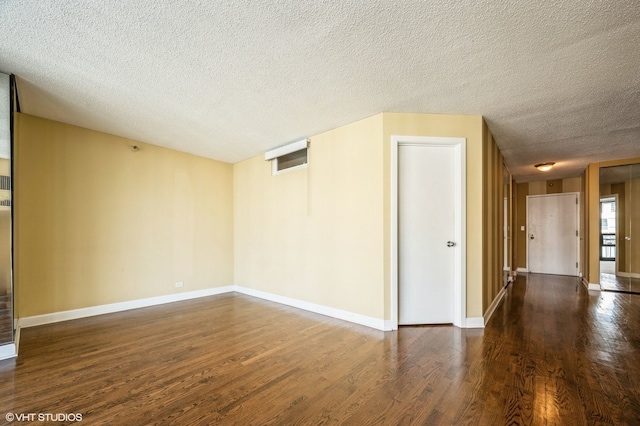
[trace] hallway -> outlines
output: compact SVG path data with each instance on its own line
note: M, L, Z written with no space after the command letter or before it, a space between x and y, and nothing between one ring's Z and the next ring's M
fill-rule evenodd
M18 359L0 361L0 411L15 413L81 413L86 424L326 424L403 424L538 425L637 424L640 417L640 329L640 296L611 293L588 293L576 278L533 274L517 278L485 329L461 329L450 326L401 327L397 332L383 332L235 293L24 329Z
M576 278L561 276L531 274L519 276L485 331L485 342L495 342L495 347L485 345L482 358L506 360L505 352L510 360L505 366L503 395L497 398L505 398L502 411L508 418L510 411L524 416L515 424L637 424L640 420L640 395L637 385L640 380L640 329L640 295L633 295L602 292L588 292Z

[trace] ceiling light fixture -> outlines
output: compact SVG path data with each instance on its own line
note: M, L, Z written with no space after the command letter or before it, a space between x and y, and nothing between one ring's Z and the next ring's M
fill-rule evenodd
M540 171L549 171L555 164L555 162L548 162L544 163L536 164L534 167L538 169Z

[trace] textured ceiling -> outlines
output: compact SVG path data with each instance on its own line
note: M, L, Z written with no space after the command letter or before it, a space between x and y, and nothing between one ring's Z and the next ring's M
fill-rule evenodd
M383 111L484 115L513 173L519 181L578 176L589 162L640 156L640 0L538 0L534 2L494 0L383 1L359 0L187 1L183 0L93 1L68 0L0 1L0 71L16 74L23 112L233 163L294 140L334 128ZM552 172L543 175L531 166L548 160L558 163Z
M600 184L611 184L629 182L633 185L636 185L636 182L631 182L635 180L640 180L640 164L633 164L629 165L625 165L609 167L604 167L600 168Z

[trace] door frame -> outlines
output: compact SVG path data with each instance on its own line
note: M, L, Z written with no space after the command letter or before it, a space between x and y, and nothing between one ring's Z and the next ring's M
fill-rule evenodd
M565 196L571 195L575 196L577 201L575 214L577 235L575 236L576 242L576 260L577 266L575 275L570 275L578 277L581 276L581 268L582 270L580 247L580 236L582 232L580 221L580 211L581 201L579 192L567 192L565 193L544 194L530 195L526 195L526 231L527 229L526 238L527 243L526 246L526 255L527 271L532 273L530 266L530 234L529 211L529 202L530 198L535 198Z
M390 214L391 220L390 238L391 258L390 272L391 330L398 330L398 271L398 148L403 145L433 146L444 146L454 148L455 168L453 175L454 179L455 195L454 240L457 244L454 248L454 269L453 324L458 327L466 327L466 138L414 136L405 136L391 135L391 179L390 186L391 210Z

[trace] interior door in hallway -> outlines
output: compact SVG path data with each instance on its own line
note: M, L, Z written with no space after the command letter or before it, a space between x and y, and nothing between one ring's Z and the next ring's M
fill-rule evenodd
M454 277L455 193L455 147L449 146L401 145L398 149L398 296L398 323L406 325L411 324L429 324L452 323L454 314Z
M562 275L577 276L579 271L579 206L577 193L567 193L563 194L555 194L527 196L527 217L528 243L527 247L529 272Z

